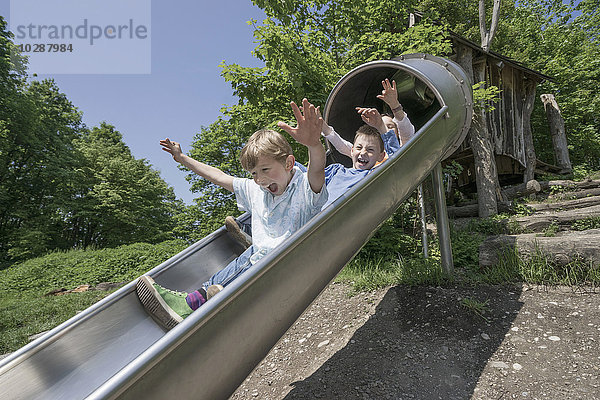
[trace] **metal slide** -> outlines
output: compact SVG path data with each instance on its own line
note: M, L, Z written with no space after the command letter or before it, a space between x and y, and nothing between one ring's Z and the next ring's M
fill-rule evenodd
M386 220L443 158L451 154L464 138L470 124L472 105L471 83L461 68L451 61L427 55L408 55L389 61L372 62L356 68L339 81L330 95L324 110L327 121L350 140L361 122L354 110L355 106L377 106L381 111L382 103L374 97L381 92L381 81L387 77L396 80L401 101L418 130L417 135L389 160L318 215L280 246L171 331L165 332L148 316L137 299L133 282L34 341L0 362L0 399L211 399L225 399L231 394L348 261L355 255L381 223ZM191 291L244 250L222 228L148 272L157 282L169 288Z

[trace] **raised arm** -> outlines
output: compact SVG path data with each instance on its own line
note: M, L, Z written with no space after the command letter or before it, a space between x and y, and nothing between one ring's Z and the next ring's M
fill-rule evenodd
M325 174L324 170L326 161L326 157L325 150L320 140L320 136L323 121L318 110L307 99L303 99L302 106L302 112L294 102L290 102L295 117L297 121L297 127L293 128L284 122L278 122L278 126L287 132L298 142L304 145L308 148L309 158L307 174L311 188L314 193L320 193L325 182Z
M383 120L381 115L377 109L373 108L356 107L357 112L360 114L362 120L367 124L377 129L381 135L388 131L388 129L385 124Z
M397 89L395 79L391 83L387 77L382 83L383 89L381 95L378 95L377 98L381 99L389 106L394 116L398 121L402 121L407 114L403 111L403 108L398 99Z
M352 147L352 143L344 139L335 131L333 127L329 125L323 120L322 127L322 136L324 136L338 152L349 157L351 156ZM318 116L321 117L320 111ZM319 110L319 108L316 109Z
M390 83L389 79L386 78L382 83L383 89L381 95L376 96L385 102L391 108L393 115L393 121L397 126L399 138L402 144L404 144L415 134L415 129L404 110L398 99L396 83L394 80Z
M408 115L405 114L405 116L402 120L398 120L394 116L393 121L396 125L398 130L398 134L402 145L406 144L415 134L415 130L414 126L410 121Z
M160 141L163 150L171 154L174 160L197 174L213 183L233 192L233 177L225 173L219 169L200 162L184 154L179 143L166 138L166 139Z
M351 155L352 143L342 138L332 127L328 126L329 128L328 132L326 132L326 128L323 128L322 133L325 138L330 142L337 151L344 155L349 156ZM324 122L324 126L326 125Z

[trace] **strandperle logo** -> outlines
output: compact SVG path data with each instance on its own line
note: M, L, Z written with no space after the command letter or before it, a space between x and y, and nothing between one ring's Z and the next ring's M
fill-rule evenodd
M15 38L22 40L55 40L78 39L87 39L90 45L94 45L95 41L105 39L110 40L121 39L144 39L148 38L148 27L143 24L136 24L133 19L129 19L126 24L107 24L103 25L91 24L84 18L82 23L78 25L43 25L31 23L26 25L22 24L15 27Z

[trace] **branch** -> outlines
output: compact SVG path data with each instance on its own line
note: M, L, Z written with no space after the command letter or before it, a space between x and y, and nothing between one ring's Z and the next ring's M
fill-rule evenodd
M490 47L492 39L494 38L498 26L499 18L499 13L501 0L494 0L493 11L492 19L491 24L489 35L488 44L488 48Z
M485 0L479 0L479 22L481 38L481 47L486 51L488 51L491 45L492 40L495 35L498 26L499 18L499 12L501 0L494 0L492 17L490 30L488 31L486 28L486 21Z
M481 39L481 46L485 49L486 49L486 45L487 39L488 34L486 26L486 20L485 1L483 0L479 0L479 24Z

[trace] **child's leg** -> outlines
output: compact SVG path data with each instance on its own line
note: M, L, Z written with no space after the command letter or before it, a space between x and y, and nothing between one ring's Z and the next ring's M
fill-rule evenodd
M252 244L252 240L251 236L246 233L243 229L243 225L239 224L233 217L227 216L225 219L225 225L227 230L239 243L243 245L245 249L249 248Z
M232 261L224 268L213 275L209 280L202 284L201 288L187 295L186 300L191 309L195 310L201 306L207 299L213 296L221 290L251 266L250 259L253 253L253 246L251 246L242 253L242 254Z
M205 303L211 293L215 294L218 290L210 290L219 285L224 287L245 271L251 266L250 262L250 258L253 253L253 245L224 268L215 274L196 291L189 293L173 291L156 284L152 278L148 276L144 276L140 277L136 286L136 291L138 296L144 307L154 319L167 329L171 329L203 304Z
M187 293L174 291L165 288L155 283L151 277L147 276L143 276L138 279L136 286L136 292L142 304L149 314L161 325L167 329L171 329L185 318L192 313L192 309L186 299Z
M251 246L239 256L231 262L224 268L216 273L201 286L206 290L210 285L220 285L224 287L226 286L251 266L250 262L250 258L254 252L254 246Z

